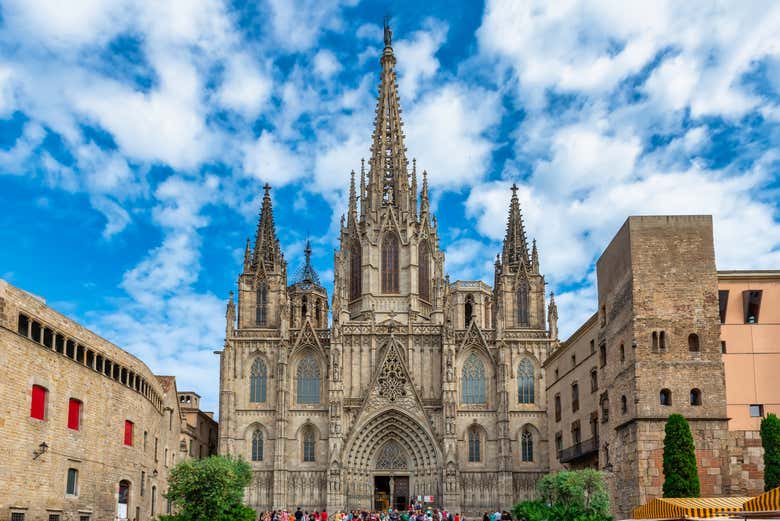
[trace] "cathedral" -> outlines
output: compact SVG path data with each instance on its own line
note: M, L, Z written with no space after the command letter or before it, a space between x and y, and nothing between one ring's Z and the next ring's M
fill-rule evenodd
M547 305L537 246L527 240L515 187L511 197L503 249L496 258L493 287L481 281L451 281L445 270L445 253L440 249L437 220L430 210L427 175L423 170L419 190L416 162L407 160L390 29L386 27L370 161L351 175L348 209L340 227L340 247L334 254L334 291L331 300L311 264L308 244L302 269L288 281L287 264L276 235L270 188L266 184L254 245L247 241L237 292L227 305L225 348L221 351L219 453L242 457L252 465L253 479L246 492L247 503L258 510L283 508L317 510L406 508L407 503L419 501L456 512L477 513L532 496L536 482L548 469L547 411L542 363L557 344L557 309L551 295Z

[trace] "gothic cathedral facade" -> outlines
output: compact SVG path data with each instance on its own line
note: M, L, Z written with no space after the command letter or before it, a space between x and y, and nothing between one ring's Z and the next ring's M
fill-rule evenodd
M220 364L220 453L242 457L252 465L253 479L245 497L256 510L299 507L310 510L402 508L420 496L453 512L476 512L508 506L520 498L530 497L536 483L548 467L543 361L557 344L557 312L552 295L548 306L535 242L529 247L514 187L502 253L496 258L493 288L481 281L449 281L439 240L437 222L430 210L426 171L418 193L416 161L407 162L390 29L386 28L371 158L361 169L358 182L352 171L348 212L342 220L339 250L335 252L332 304L311 265L308 246L304 266L288 286L287 264L276 236L270 190L266 185L255 242L247 245L235 303L232 294L227 309L226 336Z

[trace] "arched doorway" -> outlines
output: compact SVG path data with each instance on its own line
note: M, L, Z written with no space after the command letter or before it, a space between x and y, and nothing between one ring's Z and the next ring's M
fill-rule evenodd
M441 486L441 452L431 433L421 422L400 409L391 408L380 412L355 426L353 434L345 445L343 467L342 472L346 504L353 508L372 509L376 507L405 504L417 496L433 496L439 501Z
M405 448L395 439L389 439L378 451L375 459L374 470L374 491L373 510L384 511L391 507L398 510L406 510L410 501L409 494L410 490L409 475L410 471L408 455Z
M124 521L128 519L129 512L130 482L126 480L121 480L119 483L117 506L117 517L120 521Z

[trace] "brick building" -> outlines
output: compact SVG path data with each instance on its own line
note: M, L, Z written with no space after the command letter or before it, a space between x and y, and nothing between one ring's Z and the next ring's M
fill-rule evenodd
M780 394L771 383L771 375L780 373L780 349L772 339L778 338L780 272L716 272L710 216L654 216L629 218L597 262L598 310L544 362L548 382L548 431L556 449L550 452L550 469L593 467L606 470L617 516L629 514L632 508L662 494L663 475L662 464L664 425L670 413L681 413L688 419L695 439L703 497L760 492L763 482L760 441L757 431L761 415L777 410Z
M0 521L96 521L120 519L148 520L167 511L166 493L170 468L182 457L178 454L182 422L174 377L154 375L142 361L47 306L43 300L0 280L0 444L3 463L0 467Z

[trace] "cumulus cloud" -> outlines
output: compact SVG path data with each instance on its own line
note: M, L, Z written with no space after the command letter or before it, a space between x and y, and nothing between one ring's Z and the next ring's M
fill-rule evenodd
M413 100L417 95L422 81L431 79L439 69L439 62L435 56L440 47L445 41L448 28L446 24L434 19L430 19L425 23L431 27L427 30L417 31L407 39L401 39L394 43L394 51L397 57L399 76L398 85L402 100Z

